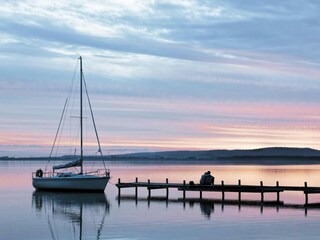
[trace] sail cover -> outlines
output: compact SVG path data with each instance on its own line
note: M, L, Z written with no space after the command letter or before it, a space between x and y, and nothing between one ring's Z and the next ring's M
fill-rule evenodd
M81 161L80 159L76 159L76 160L69 162L65 164L61 164L59 165L53 166L53 170L60 169L68 168L73 167L81 166Z

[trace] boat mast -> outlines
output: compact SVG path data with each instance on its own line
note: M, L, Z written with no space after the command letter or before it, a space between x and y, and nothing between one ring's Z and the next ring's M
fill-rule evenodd
M79 57L80 61L80 165L81 169L80 170L80 174L83 174L83 108L83 104L82 89L82 85L83 79L82 81L83 75L82 62L82 58L81 56Z

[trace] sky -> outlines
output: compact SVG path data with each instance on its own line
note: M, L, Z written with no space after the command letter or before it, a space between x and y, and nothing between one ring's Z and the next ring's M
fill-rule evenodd
M0 1L0 156L48 156L54 139L65 100L69 93L79 55L83 56L83 66L97 126L104 154L167 150L248 149L277 146L288 147L307 147L320 149L320 2L315 0L270 0L266 1L238 0L167 0L41 1L7 1ZM94 137L86 137L86 143L95 150Z

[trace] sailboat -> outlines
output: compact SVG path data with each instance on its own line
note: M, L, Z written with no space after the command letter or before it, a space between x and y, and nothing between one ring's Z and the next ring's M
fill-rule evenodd
M70 162L53 166L51 171L44 171L41 169L36 170L38 171L32 173L32 182L33 186L36 190L57 191L84 191L103 192L105 189L110 178L110 170L106 168L105 164L102 157L104 169L99 169L94 171L86 172L84 170L83 137L83 86L85 87L89 104L92 120L94 127L99 148L98 152L102 155L99 137L98 138L97 130L94 119L92 109L83 75L82 62L82 56L79 57L80 63L80 135L80 156L76 159ZM61 120L65 111L66 104L65 104L53 146L53 148L60 128ZM65 169L70 169L72 168L78 171L70 172L62 172L58 170ZM52 149L50 155L51 157Z

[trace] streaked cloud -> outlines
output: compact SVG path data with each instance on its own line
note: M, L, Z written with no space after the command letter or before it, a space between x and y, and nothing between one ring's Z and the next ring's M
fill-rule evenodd
M189 0L167 1L137 0L115 1L62 1L2 1L0 9L0 73L1 144L0 155L4 154L8 146L36 146L34 154L42 154L50 143L76 66L77 53L84 57L85 74L95 107L102 137L108 148L121 151L163 149L251 148L276 145L285 146L318 147L320 87L319 82L319 22L320 2L296 0L258 2L246 1L203 1Z

